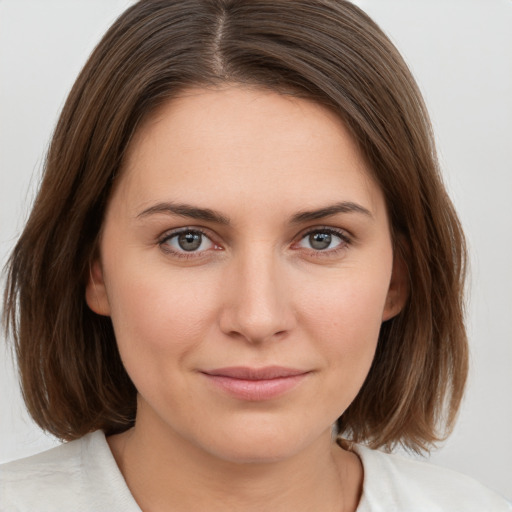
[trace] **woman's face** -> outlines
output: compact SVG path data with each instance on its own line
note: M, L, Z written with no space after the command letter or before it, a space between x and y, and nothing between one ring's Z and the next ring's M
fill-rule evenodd
M393 251L384 199L346 128L336 116L313 102L258 89L229 86L221 89L192 89L169 102L145 123L130 146L122 174L108 206L102 234L99 259L93 266L86 298L92 311L111 316L122 360L139 393L137 427L158 431L192 448L231 461L278 460L330 439L331 426L356 396L371 366L381 323L398 312L403 302L399 265L393 265Z

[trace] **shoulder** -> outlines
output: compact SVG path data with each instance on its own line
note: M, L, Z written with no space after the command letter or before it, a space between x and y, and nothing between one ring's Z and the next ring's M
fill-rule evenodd
M397 512L414 510L416 512L453 512L457 511L472 512L512 512L512 505L502 497L471 478L449 469L391 454L387 454L358 445L353 448L362 460L364 471L363 497L358 512L383 511L392 510Z
M53 512L65 510L86 511L105 511L114 512L118 510L140 512L129 492L110 451L103 432L97 431L82 438L29 457L0 465L0 511L33 512Z
M39 510L46 494L52 494L53 500L58 499L61 504L76 502L77 491L81 485L79 474L79 469L82 465L82 452L84 445L84 439L64 444L47 451L32 456L0 465L0 510Z

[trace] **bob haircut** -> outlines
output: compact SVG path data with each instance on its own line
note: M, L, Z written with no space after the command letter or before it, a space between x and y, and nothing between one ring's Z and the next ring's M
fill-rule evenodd
M399 444L416 451L426 450L451 431L462 396L468 368L467 342L464 325L463 304L466 251L462 229L441 181L429 119L420 93L402 57L378 26L362 10L343 0L141 0L126 10L106 33L81 72L66 101L47 154L42 183L31 214L7 265L7 284L4 297L4 321L7 333L14 338L23 394L28 410L39 426L63 440L72 440L98 428L108 435L124 431L135 424L136 390L120 360L111 320L93 313L85 303L85 286L98 246L102 222L112 189L122 172L124 155L136 130L158 107L184 89L197 86L218 87L229 83L263 88L316 101L332 110L348 127L386 199L396 257L401 258L408 270L409 296L401 314L382 324L375 359L361 391L337 422L338 433L351 440L389 449Z

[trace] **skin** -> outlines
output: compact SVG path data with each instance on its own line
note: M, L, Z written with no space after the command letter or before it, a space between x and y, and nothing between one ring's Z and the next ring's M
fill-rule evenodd
M362 488L363 470L358 457L333 443L330 428L356 396L369 370L376 347L380 324L398 313L405 299L403 271L394 257L385 202L350 134L337 116L313 102L260 89L232 86L215 89L191 89L168 102L141 127L130 146L122 173L110 200L101 236L100 257L93 264L86 295L89 307L96 313L111 316L122 360L139 393L135 428L107 440L134 497L144 511L198 510L355 511ZM258 368L272 365L291 367L307 372L297 385L283 394L267 400L243 400L216 387L204 373L207 369L239 366ZM162 203L183 204L216 212L224 222L165 211ZM199 250L183 251L175 232L181 229L204 232ZM301 213L320 210L344 201L350 209L315 219L296 216ZM323 250L310 236L312 232L321 238L332 237Z

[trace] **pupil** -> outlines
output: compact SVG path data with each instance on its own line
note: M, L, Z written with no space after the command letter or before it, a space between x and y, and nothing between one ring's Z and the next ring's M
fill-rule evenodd
M199 233L195 233L190 232L186 233L181 233L178 238L178 243L181 249L188 251L192 251L197 249L200 247L202 240L202 235Z
M329 233L314 233L309 236L310 243L313 248L318 250L322 250L327 248L330 246L332 237Z

